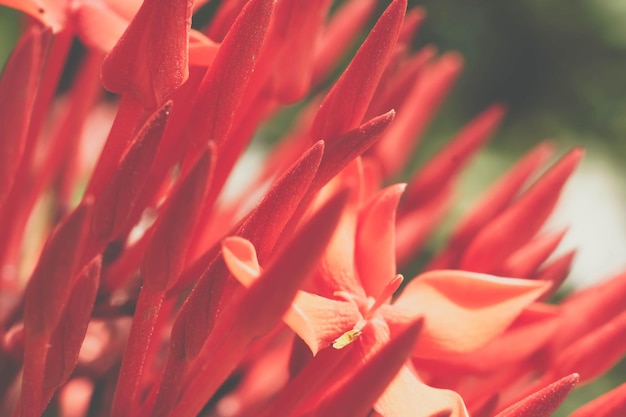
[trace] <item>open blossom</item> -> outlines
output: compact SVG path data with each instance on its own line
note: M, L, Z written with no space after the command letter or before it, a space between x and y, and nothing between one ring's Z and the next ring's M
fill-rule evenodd
M62 416L381 416L385 417L550 416L577 383L590 381L604 373L626 353L626 273L570 295L557 306L546 302L567 276L575 252L552 256L566 230L546 231L544 225L584 152L575 148L550 165L554 150L550 144L539 145L503 174L461 218L446 244L415 277L400 275L453 205L456 179L504 118L504 106L496 103L479 114L404 183L398 183L423 132L460 73L463 61L455 52L438 55L431 46L414 52L409 47L425 14L402 0L391 0L337 80L331 74L376 11L375 0L348 0L331 12L331 1L259 0L221 2L206 27L191 29L192 16L207 2L190 0L0 1L24 12L24 31L0 78L0 373L0 409L3 415L34 417L49 413ZM235 166L261 126L289 104L304 103L289 132L277 140L259 171L246 170L247 182L233 193L224 191ZM576 416L618 417L626 413L626 395L622 385L575 412ZM67 90L57 89L64 67L77 70ZM84 46L79 63L69 59L70 46L77 38Z

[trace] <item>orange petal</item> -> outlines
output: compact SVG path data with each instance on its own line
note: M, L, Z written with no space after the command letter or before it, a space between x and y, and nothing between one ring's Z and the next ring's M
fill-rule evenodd
M225 238L222 244L222 253L224 260L230 271L239 282L246 287L250 287L262 273L261 268L258 262L256 250L251 242L246 239L236 236Z
M351 328L362 318L357 308L353 303L329 299L306 292L299 291L291 307L282 319L307 344L314 356L322 349L330 346L331 342L347 330Z
M321 348L328 347L333 340L348 329L352 328L361 317L357 308L353 303L329 299L299 290L290 308L282 318L285 322L307 345L315 356ZM222 244L222 251L225 262L233 276L243 285L248 287L256 281L261 273L254 247L249 241L239 237L228 237Z
M467 417L468 413L460 396L453 391L431 387L421 382L406 365L391 383L376 403L374 409L384 417L420 417L438 415L442 413L451 417Z
M391 310L396 310L395 315L422 315L425 320L425 325L414 352L416 357L436 357L454 352L467 352L482 346L504 331L526 307L540 296L550 287L549 283L510 278L504 278L462 271L449 270L428 272L417 277L409 283Z
M405 188L405 184L397 184L380 191L360 213L357 229L355 249L355 261L361 282L367 295L373 296L377 299L387 284L396 274L395 249L396 209L401 196Z

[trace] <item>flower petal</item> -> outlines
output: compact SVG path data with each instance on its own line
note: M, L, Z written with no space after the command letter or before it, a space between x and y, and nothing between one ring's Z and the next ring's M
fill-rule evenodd
M132 94L147 109L155 109L171 98L174 91L188 78L188 50L192 0L181 0L173 2L160 0L145 0L141 7L118 42L105 58L102 69L102 81L104 86L111 91L122 94Z
M447 245L446 249L431 261L427 269L445 269L458 268L461 255L476 234L490 221L505 209L519 192L532 175L546 162L553 152L552 147L546 142L536 147L500 178L485 194L481 196L477 203L467 211L464 217L456 227L452 237Z
M283 318L285 322L307 345L315 356L321 349L330 346L331 342L347 330L352 328L357 323L361 316L357 308L353 303L329 299L306 292L299 291L291 307Z
M384 417L428 417L449 411L449 417L468 417L467 411L460 396L453 391L442 389L434 388L422 383L411 371L408 367L404 366L376 403L374 409Z
M567 180L573 172L583 155L582 149L574 149L558 162L512 205L480 231L471 242L462 259L460 269L493 274L506 258L530 240L541 227L552 211Z
M398 373L404 370L403 364L410 353L420 330L422 322L418 321L413 323L406 329L393 338L379 350L372 355L345 383L326 397L316 409L316 416L359 416L366 415L376 400L383 392L387 392L386 387ZM387 417L392 417L394 414L383 414ZM409 417L411 414L401 414L405 417Z
M305 292L299 291L289 309L283 317L284 322L307 344L314 356L322 348L329 346L332 341L348 329L352 328L361 317L358 310L354 304L348 302L333 300ZM222 251L225 262L233 276L247 288L259 278L261 272L254 247L248 240L238 237L229 237L222 242Z
M388 282L394 278L396 274L395 247L396 211L398 203L405 189L406 184L395 184L379 192L359 214L354 257L359 277L367 295L378 299Z
M501 278L482 274L451 270L428 272L417 277L409 283L393 307L399 315L423 315L425 320L424 328L413 354L419 357L436 357L455 352L467 352L482 346L504 331L527 306L543 294L550 287L550 283L508 278Z
M555 382L527 397L497 414L496 417L524 417L528 416L539 417L549 417L558 407L573 388L578 383L579 377L577 374L572 374Z
M626 415L626 382L616 388L588 403L574 412L570 417L620 417Z
M407 6L406 0L394 0L388 7L368 36L346 70L335 84L322 103L311 128L311 137L315 140L323 139L330 140L357 127L361 123L382 74L386 66L397 39Z

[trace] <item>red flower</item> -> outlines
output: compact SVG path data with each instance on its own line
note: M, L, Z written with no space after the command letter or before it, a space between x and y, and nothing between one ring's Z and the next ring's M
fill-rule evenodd
M453 204L456 179L504 117L504 106L495 103L474 119L404 184L393 181L405 169L423 131L461 72L462 60L455 52L437 56L432 46L412 54L409 45L425 13L420 9L407 10L407 0L392 0L342 74L334 83L329 75L376 9L374 0L349 0L331 12L331 1L259 0L221 2L206 28L191 30L191 16L205 1L0 1L27 14L25 30L0 78L0 409L3 414L30 417L49 412L64 416L408 416L549 416L578 381L589 381L609 369L625 352L624 273L596 287L574 293L557 306L544 303L566 277L574 252L555 259L550 258L566 231L543 231L543 226L583 153L574 148L531 184L553 153L547 144L534 149L498 181L466 212L445 246L416 277L404 283L400 274ZM290 132L277 144L258 173L247 172L250 181L232 197L224 191L235 166L261 126L286 105L306 102ZM578 411L580 415L622 416L625 391L620 387ZM74 37L86 47L67 92L57 89ZM92 121L104 112L110 125ZM100 150L98 132L109 132ZM119 100L104 95L101 86L118 95ZM85 148L98 157L87 159Z

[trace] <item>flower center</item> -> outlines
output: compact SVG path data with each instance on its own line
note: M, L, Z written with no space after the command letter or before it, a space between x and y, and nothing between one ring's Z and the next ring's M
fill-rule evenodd
M403 275L397 275L387 283L377 298L369 296L365 297L360 295L356 295L345 291L337 291L333 294L337 297L353 303L359 310L363 318L357 322L352 329L347 331L332 342L332 347L336 349L341 349L358 339L368 321L371 320L376 311L399 287L403 280Z

